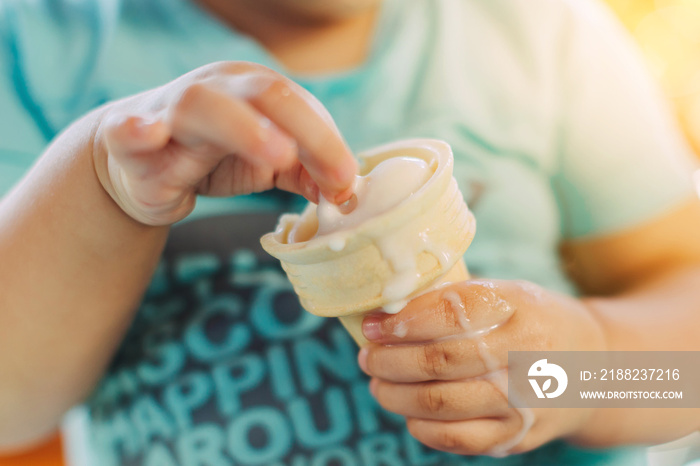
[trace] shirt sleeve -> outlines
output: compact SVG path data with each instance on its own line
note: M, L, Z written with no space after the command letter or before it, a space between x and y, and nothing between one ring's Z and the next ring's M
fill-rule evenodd
M562 115L559 142L559 165L552 182L563 212L563 236L571 238L602 235L631 228L652 220L695 195L691 176L697 161L667 102L646 68L639 50L610 12L602 5L590 0L566 0L570 15L566 41L562 43L563 89Z
M57 1L51 0L33 0L29 1L0 1L0 197L4 196L23 176L43 151L52 138L78 116L88 110L88 85L105 30L105 18L114 11L117 0L98 2L87 0Z
M27 91L21 67L22 55L21 37L17 33L17 12L13 2L0 2L0 197L4 196L23 175L46 143L46 138L40 129L27 106L26 96L21 93Z

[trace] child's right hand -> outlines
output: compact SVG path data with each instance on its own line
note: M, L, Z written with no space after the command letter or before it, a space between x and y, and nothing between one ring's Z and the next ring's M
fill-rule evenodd
M337 204L349 199L357 165L325 108L309 93L288 79L264 67L249 63L229 62L209 65L193 71L162 87L111 104L106 108L95 137L94 161L97 175L104 188L124 212L139 222L150 225L168 225L186 217L194 207L196 195L229 196L262 191L276 187L300 194L316 202L320 193Z

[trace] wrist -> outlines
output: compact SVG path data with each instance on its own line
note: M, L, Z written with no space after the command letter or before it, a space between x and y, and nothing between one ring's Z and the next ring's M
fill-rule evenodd
M629 428L622 425L627 417L619 409L601 408L590 408L581 408L587 411L586 415L582 417L581 421L569 434L562 437L565 441L578 446L593 448L602 448L613 447L621 444L622 440L619 436L619 431ZM594 327L593 349L587 347L586 351L619 351L626 348L620 346L621 342L613 324L607 317L607 311L610 305L614 306L613 298L603 297L585 297L580 299L580 302L585 309Z
M577 427L570 433L561 438L571 444L583 447L598 448L610 447L620 444L615 433L621 428L618 424L620 415L614 415L618 411L613 409L587 408L587 412Z
M610 312L612 307L613 312L616 305L613 298L601 297L585 297L580 300L586 311L597 329L601 344L600 351L617 351L634 350L633 343L630 339L634 337L628 325L613 318L616 314Z
M608 351L611 347L611 337L606 326L606 322L601 317L597 307L597 303L589 298L576 299L576 305L580 318L576 320L575 328L573 330L572 338L575 343L571 349L578 351Z

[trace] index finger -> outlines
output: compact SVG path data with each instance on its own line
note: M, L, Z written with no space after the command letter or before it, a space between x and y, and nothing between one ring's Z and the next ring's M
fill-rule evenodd
M369 341L386 345L433 342L453 337L474 338L485 334L507 322L514 313L514 307L509 304L508 292L504 290L495 282L483 280L473 280L453 284L420 296L414 299L398 314L375 313L365 318L363 322L363 334Z
M276 124L297 140L300 147L299 159L318 186L320 191L329 201L339 204L351 198L354 178L358 171L358 165L328 112L318 100L300 86L293 82L280 76L270 76L263 78L255 78L254 92L248 98L249 102Z

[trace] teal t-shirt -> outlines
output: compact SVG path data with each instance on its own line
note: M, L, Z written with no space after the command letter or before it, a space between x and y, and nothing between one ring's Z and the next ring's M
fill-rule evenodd
M465 258L471 271L478 276L529 280L554 290L577 293L563 272L557 249L561 240L609 234L648 222L691 196L690 152L629 40L603 8L589 0L385 0L367 62L358 68L328 75L291 76L326 104L351 147L356 151L406 137L434 137L450 142L455 154L455 176L478 222L477 235ZM427 449L409 437L401 418L381 410L367 390L367 380L356 365L357 348L335 320L316 317L302 311L279 265L259 248L258 237L272 229L279 213L299 209L304 202L291 194L274 192L228 199L200 199L193 215L173 227L163 257L128 335L87 405L90 414L89 445L96 465L296 465L644 465L642 449L580 450L558 441L528 454L501 459L449 455ZM85 112L105 102L159 86L199 66L219 60L249 60L290 74L253 40L231 30L188 0L11 0L0 3L0 194L10 190L59 131Z

